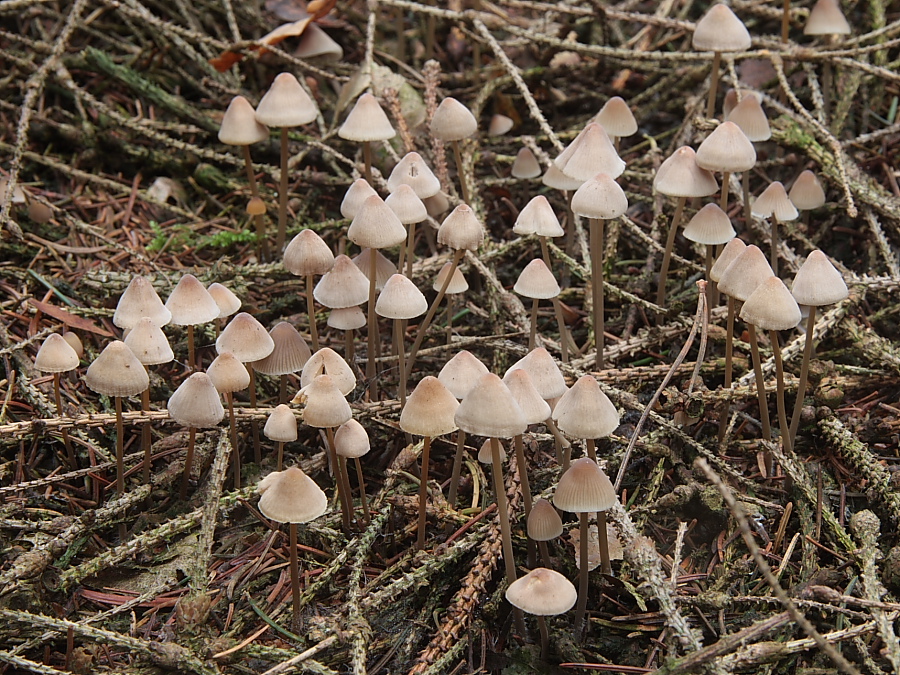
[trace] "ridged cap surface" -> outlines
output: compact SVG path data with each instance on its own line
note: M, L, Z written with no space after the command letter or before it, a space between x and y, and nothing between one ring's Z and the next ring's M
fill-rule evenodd
M288 272L297 276L306 276L323 275L333 267L335 258L331 250L321 237L314 230L306 229L301 231L290 241L285 249L283 259L284 265Z
M683 234L688 240L705 245L716 245L725 244L733 239L736 234L731 221L725 212L715 203L709 203L702 208L691 219L685 227Z
M720 277L718 284L721 292L741 302L745 302L761 283L774 275L768 260L759 248L754 245L749 245L737 256Z
M506 371L505 376L515 369L523 369L528 372L536 389L545 400L555 399L563 395L568 389L561 371L553 358L545 348L541 347L533 350L524 357L515 363Z
M600 389L597 381L592 375L584 375L576 381L570 389L557 401L552 417L557 423L559 430L575 438L588 439L607 437L619 426L620 420L618 412L612 402Z
M421 436L434 437L449 433L457 429L457 425L454 418L459 403L452 393L434 376L426 376L418 384L409 397L401 413L400 420L401 429L408 433Z
M527 520L527 536L535 541L549 541L561 535L563 531L563 524L560 515L548 500L542 498L535 501Z
M582 184L572 197L571 205L573 212L584 217L600 219L611 219L623 215L628 207L627 197L622 189L608 173L598 173Z
M559 220L545 196L537 195L528 202L519 213L513 228L513 232L523 236L533 234L546 237L559 237L565 234Z
M599 466L590 458L584 457L573 461L568 470L561 476L553 497L553 504L560 510L572 513L580 513L605 511L611 508L616 502L616 497L614 489L609 479Z
M133 328L141 318L148 317L161 328L172 320L172 314L164 305L149 280L141 276L134 276L119 300L113 318L113 322L117 327L125 329Z
M166 301L165 306L171 313L171 323L175 325L197 325L210 322L218 318L220 310L218 305L206 289L193 274L184 274Z
M298 437L298 426L296 418L291 408L285 404L278 404L269 415L264 426L263 433L271 441L287 443L296 441Z
M778 277L771 276L759 285L743 304L739 316L745 321L754 325L763 330L777 331L795 328L801 320L801 314L798 303L782 281Z
M224 417L225 412L219 393L206 373L198 372L187 378L170 397L167 404L168 413L175 421L184 426L199 428L215 427Z
M529 614L543 616L552 616L565 613L574 606L577 600L577 592L575 586L563 575L553 570L539 567L511 583L507 589L505 595L510 604Z
M229 289L218 282L214 282L207 287L207 291L213 298L219 308L219 319L226 318L237 312L241 306L241 300Z
M245 363L258 361L271 354L274 348L274 342L264 327L253 316L246 312L242 312L234 316L216 340L216 351L220 353L228 351L233 353L238 359Z
M323 347L309 357L301 373L301 387L305 387L313 382L316 377L322 374L327 374L343 395L347 395L354 390L356 383L356 376L352 369L342 357L331 348Z
M321 488L298 467L290 467L284 471L271 473L261 480L258 486L261 496L258 507L263 515L273 521L283 523L307 523L326 513L328 500Z
M718 184L712 173L698 166L696 162L696 152L688 146L683 146L678 149L660 165L654 178L653 186L656 191L668 196L690 198L710 196L719 190Z
M362 205L353 218L347 233L348 238L362 248L380 249L398 245L406 240L407 232L399 218L385 203L379 195L371 195L365 199Z
M440 182L420 154L416 152L411 152L406 154L394 168L388 179L388 189L392 194L402 185L408 185L415 193L422 200L440 193Z
M707 170L732 173L746 171L752 169L756 162L756 152L751 142L743 132L734 122L726 121L719 125L701 144L696 153L696 161L698 166Z
M326 307L335 309L358 306L368 300L369 286L369 281L348 256L340 255L335 258L333 268L323 275L315 287L313 293L315 300Z
M445 363L438 376L439 379L458 400L464 398L481 377L489 373L487 366L470 352L466 350L462 350Z
M375 304L375 312L380 316L391 319L412 319L425 313L428 309L428 303L425 297L412 281L402 274L394 274L387 281Z
M797 273L792 286L792 294L800 305L819 306L839 302L848 297L848 290L841 274L822 251L814 250L809 255Z
M553 274L541 258L537 258L528 263L519 276L513 288L514 292L527 298L536 299L549 299L559 296L560 288Z
M618 155L608 134L599 124L593 122L588 124L572 142L556 159L554 163L565 175L582 182L589 180L600 173L604 173L615 179L623 173L626 164Z
M276 76L272 84L257 106L256 113L256 120L262 124L271 127L292 127L304 125L314 121L318 114L318 107L302 87L296 77L290 73L283 72Z
M370 439L364 427L356 419L351 419L339 427L335 433L334 439L336 455L348 458L357 458L366 455L370 449Z
M728 6L721 4L716 4L697 22L692 39L692 45L695 50L704 51L724 52L743 51L749 49L751 45L751 36L743 23Z
M49 373L58 373L71 371L78 367L80 360L78 354L68 342L59 334L52 333L43 341L35 358L34 366L37 371Z
M269 332L275 347L269 355L253 364L254 370L268 375L277 376L300 372L311 355L310 349L303 337L294 326L283 321L275 325Z
M149 387L149 377L144 367L126 344L120 341L113 341L108 344L93 362L89 366L83 378L88 388L97 393L109 396L122 397L137 395Z
M443 221L437 233L437 242L455 250L462 249L476 251L484 240L484 228L470 207L465 204L459 204Z
M457 426L468 433L487 437L510 438L524 432L527 427L524 415L507 387L497 375L489 373L481 378L463 399L456 412L455 419Z
M174 353L165 334L150 318L144 316L130 331L124 339L125 343L144 366L157 365L171 362L174 358Z
M237 96L232 99L224 114L218 134L219 141L228 145L244 146L267 140L269 136L268 128L257 121L253 107L245 97Z
M305 406L302 413L303 420L307 425L318 428L336 428L348 421L352 418L352 412L348 403L338 386L329 375L317 375L312 382L301 389L300 394L305 400Z
M431 133L437 138L444 141L457 141L474 135L477 130L477 121L471 111L464 105L454 98L446 97L441 102L435 112L430 124Z
M218 392L223 393L231 393L249 388L251 379L249 372L242 362L232 353L227 351L218 354L207 369L207 374Z
M388 140L395 136L396 132L386 114L374 96L368 92L361 95L338 132L339 136L344 139L358 142Z

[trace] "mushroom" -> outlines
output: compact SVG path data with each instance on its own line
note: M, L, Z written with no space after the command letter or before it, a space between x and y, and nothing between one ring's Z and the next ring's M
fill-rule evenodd
M428 305L426 298L410 279L399 273L390 277L384 287L375 305L375 310L378 315L393 320L394 324L393 340L399 363L399 395L402 410L406 403L407 377L404 355L405 351L404 337L406 321L421 315L427 311Z
M167 299L164 307L170 312L172 325L187 326L188 334L188 366L191 370L200 366L195 359L194 326L210 322L218 318L220 313L219 306L207 290L193 274L184 274Z
M254 370L270 376L278 376L280 384L279 391L279 403L287 403L287 375L300 372L311 355L310 349L306 342L294 326L282 320L268 332L274 344L273 350L264 358L253 363Z
M430 130L433 136L442 141L451 142L457 166L457 172L460 183L462 201L466 204L471 204L471 195L465 174L465 169L460 148L460 141L473 135L477 132L477 122L471 111L464 105L454 98L446 97L439 104L432 117L430 124Z
M529 351L534 349L536 345L537 317L540 299L552 299L557 298L560 292L560 288L550 269L542 259L534 259L521 272L513 288L515 292L524 297L532 299L530 329L528 347ZM561 334L561 343L564 342L565 335Z
M535 501L526 522L527 536L537 542L544 567L549 567L551 563L547 543L563 533L563 524L558 512L548 500L542 498Z
M424 216L420 220L412 221L412 212L420 213L416 204L406 196L402 195L401 186L408 186L425 207L425 199L432 198L440 192L440 182L418 152L410 152L401 159L391 172L387 184L391 195L386 199L386 203L397 212L400 208L396 203L402 198L407 205L403 210L410 213L409 222L398 212L402 222L409 225L407 243L401 253L399 268L402 270L404 258L406 260L407 276L411 277L414 258L414 247L416 224L425 220L428 214L426 207ZM401 193L396 198L394 193Z
M298 435L298 425L293 412L287 404L280 404L271 411L262 431L268 439L277 442L277 470L281 471L283 467L283 451L285 443L297 441Z
M54 398L57 415L63 415L60 387L60 373L72 371L78 367L80 359L74 348L60 335L52 332L42 343L35 358L34 366L37 371L53 374L54 392ZM61 431L68 462L71 470L77 470L77 460L70 441L67 428L62 427Z
M292 274L305 278L308 320L313 352L317 351L319 347L314 301L314 287L313 283L315 275L324 275L332 269L335 262L335 258L329 247L316 232L310 229L306 229L298 233L285 248L283 259L285 268Z
M711 73L711 79L706 111L706 118L712 118L714 114L721 58L721 52L735 52L747 50L751 45L751 38L744 24L726 4L716 4L711 7L695 26L692 41L692 47L699 51L714 51Z
M366 92L361 95L338 131L338 136L344 139L363 143L364 167L364 175L367 182L372 183L371 166L372 162L371 149L371 142L376 141L388 140L394 137L396 133L387 116L375 97L370 93Z
M561 574L553 570L539 567L532 570L524 576L510 584L505 593L507 600L515 607L530 614L537 616L541 638L541 659L546 661L549 651L549 635L544 617L562 614L569 610L575 603L578 596L574 585Z
M778 274L778 223L796 220L799 214L796 208L789 198L782 184L775 180L762 192L752 205L752 215L771 219L771 240L770 263L774 276Z
M512 178L525 179L535 178L541 175L541 166L534 154L528 147L522 147L517 153L510 170Z
M238 442L233 400L233 393L246 389L250 386L251 380L249 371L233 353L228 351L222 351L213 361L207 370L207 374L218 392L225 395L229 418L230 439L232 446L232 463L233 483L236 490L241 488L241 473L240 450Z
M450 280L445 290L445 296L447 296L446 321L446 328L447 344L449 345L452 340L452 331L456 300L456 296L461 294L467 291L469 287L467 280L458 267L451 270L452 266L450 262L446 262L441 268L436 276L432 285L432 289L436 292L440 291L449 276Z
M768 120L758 97L750 92L746 92L741 99L725 116L726 120L731 121L738 125L752 143L766 141L771 138L771 130ZM745 226L749 227L752 219L751 202L749 184L749 172L745 171L742 175L742 188L744 203Z
M824 205L827 199L821 184L814 173L805 169L795 181L789 192L789 198L795 206L802 214L802 224L809 226L809 212Z
M214 427L218 425L224 417L225 412L219 394L207 373L198 372L185 379L168 400L167 407L170 416L178 423L189 428L189 439L180 491L180 499L186 499L188 485L193 463L196 429Z
M355 464L360 492L364 518L367 523L371 520L371 516L366 493L365 484L360 458L368 453L370 449L370 443L368 435L364 427L354 418L339 427L335 433L335 451L338 456L347 459L352 458Z

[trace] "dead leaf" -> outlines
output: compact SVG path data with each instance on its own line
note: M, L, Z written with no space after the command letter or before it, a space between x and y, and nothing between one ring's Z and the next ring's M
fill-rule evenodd
M33 299L29 299L28 302L37 309L47 315L63 323L68 327L93 333L101 336L108 337L113 336L110 332L88 319L74 315L59 307Z

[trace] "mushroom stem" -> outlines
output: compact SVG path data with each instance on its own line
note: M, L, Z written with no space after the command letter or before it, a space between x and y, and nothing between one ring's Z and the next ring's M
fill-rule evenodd
M269 246L266 238L265 223L263 214L254 215L254 221L256 229L258 242L258 249L262 260L266 262L269 258ZM251 197L259 199L260 197L256 179L253 171L252 162L249 145L243 145L243 152L247 177L251 192Z
M336 452L334 441L334 433L333 428L327 426L326 433L329 456L335 475L335 481L341 506L342 518L342 524L345 531L349 531L352 519L352 497L349 490L349 483L346 478L342 463Z
M354 459L358 480L364 517L367 524L371 521L371 516L367 498L364 478L360 458L356 457Z
M143 468L143 478L144 484L149 484L151 479L152 449L152 443L150 421L141 423L141 442L144 453ZM150 410L149 387L141 393L141 404L142 412L148 413ZM64 436L64 441L68 438L63 428ZM149 371L149 367L145 366L145 369ZM56 407L59 409L59 402ZM150 500L148 496L148 505Z
M283 471L283 456L284 442L278 440L277 445L277 471Z
M316 353L319 349L319 343L315 309L313 292L314 288L314 282L313 275L306 275L306 285L307 307L308 318L310 335L312 344L312 351Z
M349 330L345 331L345 357L348 363L352 365L355 358L355 332L353 328Z
M782 354L777 331L771 330L770 337L772 344L774 360L776 369L777 389L777 410L779 421L780 432L784 449L788 453L792 453L792 446L786 412L785 395L784 372Z
M407 395L407 382L405 364L405 347L403 337L405 332L404 325L406 320L398 319L394 319L394 344L398 356L399 368L399 393L401 410L405 407Z
M67 430L64 426L61 431L68 462L71 470L76 470L78 467L77 462ZM57 415L62 415L61 391L60 386L61 374L56 372L53 379L54 383L54 393ZM149 469L145 469L145 483L149 483ZM142 400L145 393L149 397L149 388L142 393ZM146 409L149 410L149 403Z
M508 508L508 504L503 477L503 468L500 453L500 445L497 437L490 438L493 477L496 501L498 509L498 517L500 524L503 556L508 585L516 580L516 569L512 544ZM524 633L524 621L521 610L514 609L514 615L518 629Z
M415 254L414 249L415 245L416 223L410 223L408 227L408 236L406 244L401 250L400 257L398 264L398 270L403 274L404 261L406 269L406 276L411 279Z
M376 281L376 273L375 250L369 249L370 260L371 264L369 274L370 274L369 285L367 332L367 353L366 376L368 381L371 400L377 400L376 371L376 359L378 355L376 342L377 320L375 309Z
M569 441L562 435L552 418L548 418L544 423L553 436L555 441L555 447L557 462L559 466L563 466L564 460L564 455L563 450L569 448L571 445Z
M532 301L531 314L530 329L528 345L528 351L534 350L536 345L537 318L539 303L539 299L533 297Z
M546 541L538 541L538 547L542 562L544 567L551 568L551 564L549 552L548 547Z
M597 523L599 539L599 544L601 560L601 569L603 574L612 575L611 561L609 551L607 532L607 518L606 511L602 511L597 513Z
M189 427L189 442L185 459L185 463L180 490L180 498L183 500L187 498L187 490L193 462L196 428L192 426L193 427Z
M588 512L580 512L579 517L579 582L578 597L574 622L574 630L576 641L580 635L587 604L588 586Z
M250 421L254 452L254 460L257 464L261 464L261 446L260 442L258 421L255 418ZM250 376L249 393L249 401L252 408L257 408L257 400L255 370L252 364L248 362L244 364Z
M604 229L603 220L595 218L590 218L590 244L593 322L596 353L595 362L595 368L601 371L604 367L604 299L603 276L603 245Z
M237 436L236 423L233 401L233 392L227 392L225 395L228 407L230 434L230 439L232 446L232 467L234 487L236 490L241 488L241 462ZM278 471L282 470L280 453L279 455Z
M120 498L125 493L124 470L124 426L122 414L122 403L120 395L115 398L116 426L116 459L117 471L116 492ZM127 533L126 524L122 521L119 525L119 537L123 540Z
M745 226L749 229L752 222L752 209L750 197L749 180L749 171L744 171L741 178L744 207Z
M465 445L466 433L460 429L457 433L457 446L453 466L448 495L448 502L452 508L456 509L456 505L458 490L458 486L461 473L461 468Z
M720 200L720 207L722 211L727 213L730 183L730 172L723 172L723 176Z
M558 296L551 299L553 305L560 337L561 359L563 364L568 364L568 350L570 337L568 329L565 323L560 302ZM550 255L546 237L539 236L543 259L548 268L552 270Z
M190 371L196 368L195 355L194 325L187 325L188 343L188 367Z
M783 0L782 18L781 27L781 42L788 43L790 22L790 10L791 0Z
M287 127L282 127L280 133L280 173L279 196L278 226L276 240L276 254L280 254L283 250L286 238L287 204L288 178L288 131Z
M587 455L591 459L596 463L597 459L595 443L595 439L586 439L586 443Z
M714 117L719 75L721 56L721 52L714 52L714 55L711 70L711 78L706 110L706 117L710 119Z
M728 295L727 306L726 331L725 367L723 388L730 389L732 385L733 359L733 339L734 331L735 299ZM719 425L718 442L721 444L724 440L727 427L727 422L730 410L730 406L727 401L723 405L720 415Z
M293 627L296 629L299 624L300 618L300 591L299 568L298 554L297 527L296 523L289 523L289 553L292 594L293 614Z
M453 140L452 145L457 168L457 172L460 184L462 201L467 204L471 204L470 194L465 175L464 167L459 140Z
M423 550L425 545L426 513L426 502L428 494L427 485L429 466L429 460L431 439L428 435L423 438L423 446L421 464L419 498L418 528L417 539L417 550Z
M773 273L774 276L778 276L778 243L779 239L778 234L778 221L774 214L771 218L770 233L771 243L770 262Z
M807 321L805 342L796 398L791 421L789 434L791 442L793 445L799 427L799 423L802 412L803 404L808 383L809 367L812 354L814 337L814 329L816 321L816 306L809 306L809 313Z
M287 404L288 400L287 393L287 374L283 374L279 376L279 404Z
M371 170L372 160L372 155L371 146L369 141L364 141L363 144L364 168L364 176L367 182L371 185L372 183L372 174Z
M523 497L523 505L526 522L532 508L532 498L528 476L527 464L524 452L523 434L519 434L514 437L514 446L519 475L520 485ZM534 568L535 564L535 548L533 540L527 538L527 552L529 568Z
M752 357L756 381L761 423L764 440L771 441L772 436L765 387L755 326L749 322L748 327L750 339ZM771 454L766 452L766 470L769 474L771 466Z
M682 219L683 211L686 200L686 197L678 197L676 205L676 209L669 230L663 257L660 268L658 285L656 299L656 304L661 307L665 307L666 297L666 281L678 226L679 226Z
M549 654L549 634L544 616L538 615L537 617L541 640L541 661L547 661Z

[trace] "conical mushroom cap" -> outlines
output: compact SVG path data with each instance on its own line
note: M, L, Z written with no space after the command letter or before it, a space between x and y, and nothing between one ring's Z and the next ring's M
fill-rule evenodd
M340 255L335 258L333 268L325 274L316 285L313 292L315 300L326 307L334 309L356 306L368 301L369 281L348 256Z
M601 125L610 137L622 138L631 136L637 132L638 128L637 122L631 110L625 101L620 96L614 96L608 100L594 118L593 121Z
M726 119L738 125L751 142L761 142L771 139L771 129L765 113L758 98L752 95L744 95L726 117Z
M290 241L285 249L283 259L284 265L288 272L297 276L306 276L323 275L333 268L335 258L331 250L321 237L314 230L306 229L300 232Z
M357 142L388 140L397 134L386 114L374 96L367 92L360 96L343 124L338 130L338 134L341 138Z
M84 349L82 341L76 333L67 330L62 336L63 338L74 350L80 360L84 354Z
M497 375L489 373L481 378L463 399L455 415L455 420L458 427L468 433L488 437L509 438L523 433L527 427L524 415L507 387Z
M594 460L584 457L571 462L569 469L561 476L553 497L553 504L560 510L572 513L597 512L609 510L616 502L616 495L610 480Z
M589 180L599 173L606 173L614 180L624 172L625 164L618 155L606 131L598 123L589 123L585 128L557 158L554 163L565 175L582 182Z
M535 178L541 175L542 171L540 164L531 150L526 147L522 147L518 152L511 168L511 176L520 179L526 179Z
M174 354L164 333L150 318L144 317L135 325L124 339L125 343L144 366L157 365L171 362L174 358Z
M331 348L324 347L312 354L305 364L301 373L301 387L305 387L313 382L318 375L325 374L329 375L332 381L343 395L347 395L354 390L356 383L356 377L353 371L344 359Z
M269 415L264 426L263 433L271 441L287 443L296 441L298 437L298 426L296 418L293 412L289 406L285 404L278 404Z
M751 47L751 38L747 29L743 23L727 5L717 4L710 8L707 12L697 23L694 30L692 41L693 48L698 51L728 52L745 51Z
M305 340L293 325L283 321L272 328L269 332L274 344L272 352L261 360L254 362L253 366L256 371L267 375L278 376L299 372L311 356L311 351Z
M219 393L231 393L247 389L251 383L250 373L241 361L233 353L225 351L217 355L208 368L207 373L213 385Z
M380 316L391 319L412 319L425 313L428 309L428 303L425 297L412 281L402 274L393 274L385 285L375 304L375 312Z
M80 360L77 353L69 343L59 334L51 333L43 342L35 358L34 366L37 371L48 373L59 373L71 371L78 367Z
M711 195L718 191L718 184L712 173L699 167L696 162L696 152L688 146L683 146L678 149L660 165L653 182L653 186L656 191L667 196L689 198L703 197Z
M460 269L457 266L453 271L453 275L450 282L445 291L446 295L453 295L465 292L469 287L468 283ZM450 272L451 266L451 262L446 262L438 273L432 286L433 290L438 291L442 288L447 276Z
M799 304L818 307L823 305L836 303L848 297L848 289L840 273L821 250L814 250L809 255L797 273L792 286L792 294Z
M815 174L809 170L804 170L794 183L789 193L789 197L798 210L810 210L819 208L825 204L826 197L823 189Z
M123 397L136 395L149 388L149 377L144 367L126 344L120 341L113 341L108 344L93 362L89 366L83 378L88 388L97 393L115 397Z
M219 308L219 319L226 318L237 312L241 306L241 300L229 289L218 282L214 282L207 287L207 290L214 300Z
M345 308L333 309L330 313L326 323L330 327L344 331L359 329L366 325L367 321L367 317L359 306Z
M535 299L549 299L559 296L560 288L553 274L542 259L538 258L531 261L521 272L513 288L514 292L525 297Z
M718 284L721 292L741 302L745 302L761 283L774 275L767 259L760 249L754 245L749 245L741 252L721 275Z
M218 134L219 141L227 145L244 146L267 140L269 136L269 132L266 126L257 121L253 107L245 97L239 95L234 97L225 111Z
M511 371L521 368L528 372L536 389L545 400L557 398L563 395L568 389L561 371L553 358L545 348L541 347L533 350L524 357L515 363L505 372L506 377Z
M400 185L408 185L419 198L423 200L440 193L440 182L419 153L415 152L410 152L403 157L394 168L388 179L388 190L392 193L396 192Z
M242 312L234 316L216 340L216 353L231 351L238 359L245 363L256 362L271 354L274 349L274 342L269 334L262 325L250 313Z
M436 377L427 376L418 383L415 389L410 395L401 413L400 420L400 427L406 432L414 435L427 436L432 438L452 432L458 428L454 418L456 412L460 404L450 391Z
M529 374L524 369L518 369L510 372L503 379L520 408L527 424L537 424L545 421L549 418L551 413L549 404L542 398L533 383Z
M351 419L339 427L335 433L334 438L336 455L348 458L357 458L366 455L370 449L370 439L364 427L356 419Z
M344 218L353 219L357 214L365 200L371 196L377 196L377 193L364 178L359 178L354 181L348 189L343 198L340 208L341 213Z
M376 249L366 248L359 254L352 259L354 263L365 276L367 280L367 285L372 271L372 262L374 258L375 273L376 277L375 283L376 291L381 291L384 287L390 277L397 273L397 268L391 261Z
M751 142L743 132L734 122L726 121L719 125L701 144L696 153L696 164L704 169L730 173L746 171L752 169L756 162L756 152Z
M538 567L511 583L507 589L505 595L510 604L527 613L540 616L551 616L565 613L575 605L577 598L577 592L575 587L568 579L558 572L542 567Z
M141 318L148 317L157 325L161 327L171 322L172 314L163 304L159 296L149 281L141 276L134 276L119 300L113 318L113 322L117 327L125 329L133 328Z
M572 178L561 171L554 162L547 169L542 178L542 183L550 188L566 191L572 191L577 190L585 181Z
M329 375L317 375L312 382L301 389L300 393L305 399L305 406L302 413L303 420L307 425L318 428L333 428L338 427L352 418L352 412L348 403L336 384Z
M451 97L446 97L441 101L432 118L430 125L431 132L437 138L444 141L458 141L476 134L477 128L477 121L471 111L457 100Z
M625 213L628 207L627 197L622 189L609 174L599 173L588 180L576 191L572 198L571 206L574 213L588 218L607 219L615 218Z
M464 249L474 251L480 246L484 239L484 229L469 206L465 204L459 204L443 221L437 233L437 242L455 250Z
M509 132L514 127L514 120L502 114L494 114L491 118L488 129L488 136L500 136Z
M258 489L262 495L258 505L259 510L267 519L282 523L307 523L326 513L328 500L325 494L312 479L297 467L290 467L284 471L270 473L259 484Z
M560 398L555 407L552 416L561 431L575 438L588 439L602 438L608 436L619 426L620 420L618 412L610 400L600 389L596 379L589 374L578 379L568 391Z
M717 283L720 281L722 275L728 267L746 248L746 244L741 240L737 238L733 238L725 246L712 266L709 275L711 280Z
M851 33L851 28L844 15L837 0L818 0L811 10L804 28L804 35L841 35Z
M736 233L730 220L725 212L716 203L710 203L699 210L686 226L683 234L688 240L707 245L718 245L727 243L735 237Z
M342 47L314 22L307 24L300 38L294 53L298 58L305 59L320 57L324 60L339 60L344 54Z
M781 182L774 181L754 201L752 207L752 214L757 217L768 218L773 216L779 222L785 222L797 219L799 214L796 208L789 198Z
M303 125L314 121L318 114L318 107L302 87L296 77L292 73L283 72L276 76L271 86L258 105L255 114L257 121L269 127L294 127Z
M406 241L407 231L397 216L378 195L371 195L365 200L353 219L347 232L347 237L361 247L366 248L381 249L397 245Z
M563 236L565 232L546 197L541 194L531 199L520 212L513 227L513 232L522 236L533 234L546 237L558 237Z
M493 462L492 443L490 437L481 444L477 457L478 462L482 464L492 464ZM499 455L500 463L502 464L506 462L508 455L504 446L504 443L498 439Z
M797 302L785 285L778 277L771 276L758 286L743 304L739 316L745 321L763 330L786 330L794 328L798 325L801 319L801 313Z
M220 310L214 299L196 277L190 274L184 274L166 301L165 306L171 313L171 323L176 326L197 325L210 322L218 318Z
M445 363L440 372L438 378L457 399L463 399L482 376L489 373L488 367L470 352L466 350L462 350Z
M428 215L425 205L422 201L416 194L412 187L406 184L401 184L386 198L385 203L395 214L402 224L408 225L421 222L427 219Z
M535 541L549 541L561 535L563 531L563 524L560 515L550 502L542 498L535 501L527 520L527 536Z
M182 383L170 397L167 404L168 413L175 421L184 426L198 428L204 428L215 427L224 417L225 412L219 393L206 373L198 372L185 379Z

